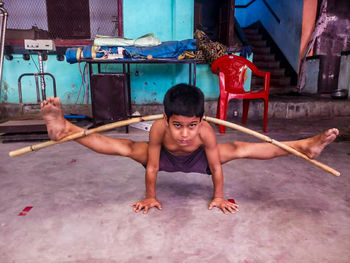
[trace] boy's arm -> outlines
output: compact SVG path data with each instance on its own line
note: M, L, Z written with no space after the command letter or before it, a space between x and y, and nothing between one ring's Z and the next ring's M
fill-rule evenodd
M148 158L145 177L146 191L146 197L144 200L137 202L133 204L135 212L138 212L144 209L144 213L147 213L149 209L155 206L159 209L162 209L162 206L156 198L156 185L157 175L159 168L159 161L162 142L162 139L164 135L164 130L161 123L163 120L153 123L150 133L148 149Z
M159 162L161 147L161 141L157 140L160 138L154 133L152 135L151 133L148 149L148 160L146 170L146 198L152 198L156 199L156 192L155 188L157 176L157 174L159 170Z
M218 147L216 141L216 136L212 128L208 123L204 123L203 132L201 132L201 135L204 145L209 166L210 170L212 174L212 178L214 187L213 199L209 205L209 209L211 209L215 206L219 208L226 214L228 212L233 213L238 210L238 206L230 202L223 197L223 173L219 155Z

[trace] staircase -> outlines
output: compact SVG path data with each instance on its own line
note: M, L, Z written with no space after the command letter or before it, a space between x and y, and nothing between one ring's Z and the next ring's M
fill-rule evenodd
M257 28L245 28L243 30L247 39L253 50L253 63L257 66L260 71L266 71L271 73L270 82L270 94L283 94L290 93L296 91L296 87L291 84L291 77L287 76L286 71L281 65L281 63L268 45L267 42ZM263 87L263 79L255 76L252 76L252 87L256 87L258 88Z

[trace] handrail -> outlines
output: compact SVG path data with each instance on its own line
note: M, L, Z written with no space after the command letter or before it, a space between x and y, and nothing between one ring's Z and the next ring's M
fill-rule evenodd
M270 6L266 1L267 0L262 0L268 9L274 17L279 24L280 22L280 20L276 13L274 12Z
M275 13L271 7L266 1L267 0L262 0L265 5L275 19L279 24L280 22L280 20L276 13ZM244 5L235 5L235 8L246 8L256 1L257 0L251 0L248 4Z
M244 5L235 5L235 8L245 8L252 4L252 3L256 1L257 0L251 0L248 4Z

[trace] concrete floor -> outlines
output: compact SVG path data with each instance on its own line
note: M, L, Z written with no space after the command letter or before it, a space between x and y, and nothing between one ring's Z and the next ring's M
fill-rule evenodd
M207 210L212 192L211 178L206 175L161 172L158 177L157 194L164 207L162 211L153 209L146 215L134 213L129 204L144 197L144 167L126 158L99 155L73 142L58 145L19 157L9 158L8 152L34 143L22 143L0 144L0 263L66 263L167 262L235 262L242 263L265 262L338 262L350 262L350 141L339 141L331 144L318 159L341 172L341 177L335 177L297 157L289 156L267 161L251 160L237 160L223 166L225 178L225 198L234 198L240 206L240 211L232 215L225 215L217 209ZM350 118L337 118L332 120L302 121L298 120L270 121L267 135L278 140L291 140L310 136L330 127L349 128ZM236 140L258 141L251 137L232 130L223 135L218 135L219 142ZM147 140L147 132L134 129L128 135L113 130L106 134L137 140ZM251 123L247 126L261 132L261 121ZM34 206L25 216L17 216L26 206Z

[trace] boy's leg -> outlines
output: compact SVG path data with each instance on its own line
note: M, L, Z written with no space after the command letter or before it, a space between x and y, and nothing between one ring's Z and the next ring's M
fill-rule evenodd
M99 153L124 156L129 157L142 164L147 165L147 156L148 144L145 142L136 142L126 139L120 139L112 138L96 133L75 140L79 143ZM82 131L83 129L71 123L64 118L62 110L62 105L59 98L55 98L51 97L41 103L41 111L47 127L48 134L51 140L59 140L71 134Z
M257 143L237 142L228 143L218 144L220 158L221 164L235 159L241 158L260 159L269 159L290 154L281 148L270 143ZM305 139L294 141L282 142L291 147L313 159L319 155L322 151L329 143L333 142L339 133L337 129L333 128L313 137Z

